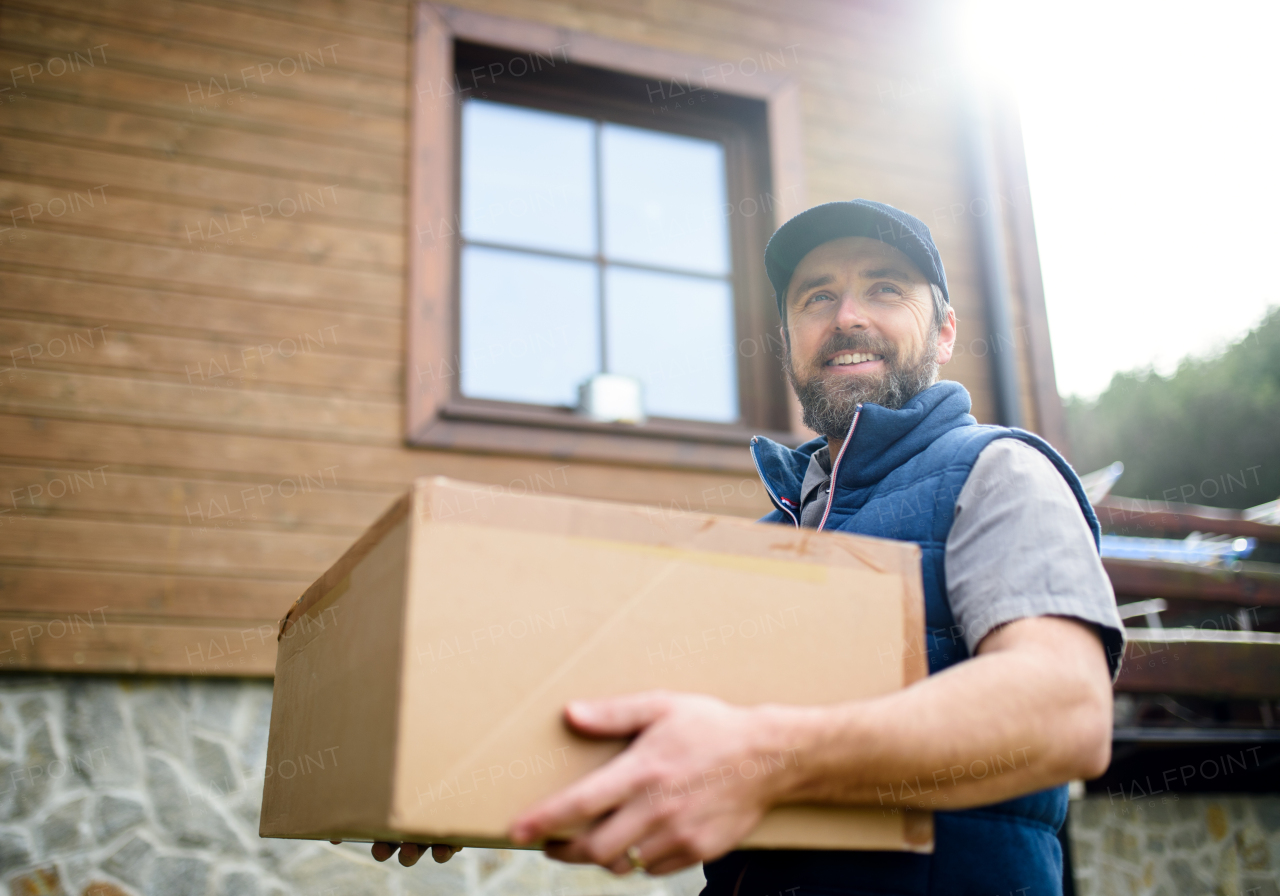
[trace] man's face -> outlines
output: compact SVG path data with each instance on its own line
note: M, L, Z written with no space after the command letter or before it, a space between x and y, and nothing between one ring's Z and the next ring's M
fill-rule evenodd
M803 407L805 423L816 432L836 439L846 435L857 403L870 402L897 409L935 381L937 366L950 360L955 339L955 317L949 305L940 326L935 325L930 283L912 261L896 248L873 238L851 237L826 242L808 253L793 272L787 295L787 327L790 345L786 369Z

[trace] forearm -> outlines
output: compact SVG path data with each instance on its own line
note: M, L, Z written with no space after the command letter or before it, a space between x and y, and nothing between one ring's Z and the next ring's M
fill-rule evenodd
M1058 645L1051 630L1041 650L995 650L961 663L898 693L870 700L819 708L775 707L762 709L765 744L774 751L790 750L795 762L774 780L775 802L820 802L958 809L995 802L1082 777L1092 777L1104 770L1110 749L1110 680L1099 678L1097 664L1106 665L1099 644L1095 661L1076 644ZM1076 625L1079 632L1097 644L1095 635Z

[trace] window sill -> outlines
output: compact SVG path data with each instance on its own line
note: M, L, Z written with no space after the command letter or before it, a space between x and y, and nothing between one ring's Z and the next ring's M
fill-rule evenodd
M716 424L660 418L639 425L595 422L568 410L455 398L443 404L435 418L410 435L408 443L417 447L662 467L755 474L754 465L748 449L752 435L760 435L789 444L795 441L791 433L761 432L739 424Z

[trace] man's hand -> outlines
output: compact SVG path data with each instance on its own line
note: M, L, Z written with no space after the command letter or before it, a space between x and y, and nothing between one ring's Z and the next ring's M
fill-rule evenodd
M794 756L775 755L771 765L766 758L767 708L740 708L708 696L656 692L570 704L565 718L579 732L596 738L638 735L632 745L606 765L520 815L511 827L512 841L522 844L555 837L555 833L590 826L566 842L547 844L546 854L561 861L596 863L620 874L632 871L634 857L649 873L664 874L719 857L736 846L757 824L780 791L781 768L794 766Z
M985 637L973 658L894 693L836 705L734 707L712 697L657 692L569 705L566 715L575 729L597 737L639 736L611 762L516 818L509 835L517 843L548 840L547 854L565 861L598 863L620 874L631 869L633 858L655 873L666 873L721 856L738 844L773 805L793 802L958 809L986 805L1104 772L1110 759L1111 689L1105 650L1093 627L1068 618L1036 617L1010 622ZM585 828L565 843L552 843L558 833ZM896 783L920 779L923 792Z
M436 863L445 863L463 848L444 845L438 845L406 843L374 842L371 848L371 855L379 862L384 862L399 850L399 863L407 868L413 866L429 848ZM332 839L331 843L338 845L344 841Z

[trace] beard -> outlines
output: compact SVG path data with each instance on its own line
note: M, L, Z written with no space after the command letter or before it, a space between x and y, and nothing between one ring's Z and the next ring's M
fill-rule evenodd
M874 403L889 409L899 409L918 394L935 383L938 371L937 354L939 331L933 327L918 357L902 358L896 346L887 340L866 336L833 335L815 356L821 360L843 351L879 354L886 368L880 374L823 376L830 369L820 360L800 374L796 370L788 343L783 363L789 380L802 406L804 423L812 430L829 438L843 438L851 425L858 403Z

